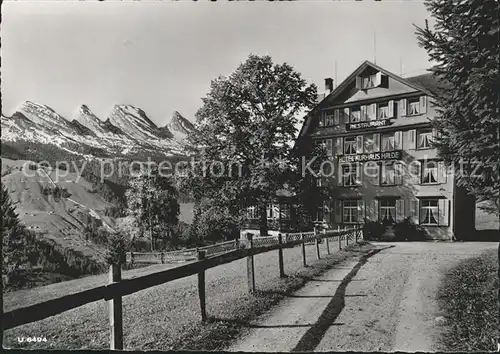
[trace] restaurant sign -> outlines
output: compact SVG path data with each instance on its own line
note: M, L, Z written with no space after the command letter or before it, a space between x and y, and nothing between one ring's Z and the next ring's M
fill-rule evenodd
M386 119L382 120L376 120L363 122L351 123L346 124L346 130L357 130L373 128L387 126L391 125L391 120L389 119Z
M360 162L376 161L389 160L401 160L403 156L402 150L396 150L398 151L385 152L365 153L353 155L341 156L338 157L339 163Z

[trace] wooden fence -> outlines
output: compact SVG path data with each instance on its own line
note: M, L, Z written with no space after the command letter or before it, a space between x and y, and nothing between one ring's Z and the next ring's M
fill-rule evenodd
M207 253L216 250L216 245L198 249L196 261L170 269L131 279L121 279L121 267L113 265L110 267L108 284L46 301L26 307L14 309L3 314L2 325L4 331L18 326L44 319L95 301L104 300L108 302L110 328L110 350L123 350L122 297L147 288L163 284L178 279L198 274L198 282L201 316L202 322L207 320L205 301L205 271L210 268L229 263L247 257L247 275L249 292L255 292L254 255L278 249L279 277L285 277L284 269L283 248L290 248L301 244L302 250L303 265L307 265L305 248L306 243L314 242L316 249L316 257L320 259L320 243L325 242L327 254L330 254L329 243L338 238L339 248L342 248L342 243L356 242L363 237L362 227L342 230L325 230L321 233L316 230L314 232L291 234L280 234L276 236L254 238L249 233L246 240L232 241L218 245L220 251L232 243L232 249L221 253L214 253L207 257Z

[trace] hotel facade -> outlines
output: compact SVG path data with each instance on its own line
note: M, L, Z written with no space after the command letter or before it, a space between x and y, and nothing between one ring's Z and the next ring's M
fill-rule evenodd
M431 125L431 121L436 115L433 99L432 89L438 84L430 74L404 78L398 76L366 60L343 82L334 89L332 79L325 79L325 94L320 96L316 107L306 116L295 147L307 152L311 144L319 144L325 147L328 158L322 165L318 183L328 193L328 201L318 201L316 221L330 228L361 224L367 220L394 223L409 217L424 228L430 238L444 240L459 239L474 229L475 207L474 198L456 185L454 174L439 157L432 144L436 134Z

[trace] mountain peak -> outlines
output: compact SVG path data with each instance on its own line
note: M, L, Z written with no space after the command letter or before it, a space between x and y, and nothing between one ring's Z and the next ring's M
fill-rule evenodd
M194 125L187 119L182 116L178 111L173 111L172 117L170 121L166 126L175 136L182 139L192 131L195 129Z

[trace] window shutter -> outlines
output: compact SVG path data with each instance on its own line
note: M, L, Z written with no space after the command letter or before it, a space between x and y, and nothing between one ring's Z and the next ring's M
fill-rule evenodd
M442 226L449 226L449 216L450 204L450 200L446 199L439 199L438 203L439 209L439 225Z
M415 150L416 148L416 130L414 129L407 131L408 136L408 140L409 144L407 148L409 150Z
M326 150L327 156L332 156L333 154L333 147L332 143L333 145L332 139L327 139L326 142Z
M382 73L380 72L378 72L375 74L374 87L379 87L381 85L382 81Z
M417 185L421 184L421 162L417 160L415 160L410 163L411 168L410 172L410 176L408 176L410 179L412 184Z
M369 120L376 120L377 115L376 114L377 109L377 105L378 104L374 103L368 106L368 116Z
M364 136L360 135L356 137L356 153L363 153L363 137Z
M361 88L362 90L362 78L358 76L356 78L356 89L360 90Z
M402 131L399 131L395 132L395 149L398 150L402 150Z
M334 124L338 124L340 118L338 117L340 117L340 113L339 109L335 109L334 112Z
M410 203L410 215L409 215L414 223L419 224L419 201L417 200L411 200Z
M343 174L342 168L342 164L340 163L339 162L337 167L338 169L337 185L339 186L343 186L343 178L342 174Z
M447 169L445 164L444 161L439 161L438 164L438 181L440 184L444 184L447 183Z
M399 102L400 117L401 116L406 116L407 112L407 99L401 99Z
M422 113L426 113L427 111L427 96L420 96L419 101L420 111L418 112Z
M364 220L366 216L365 211L365 201L363 200L358 200L358 214L359 216L358 223L364 223Z
M398 185L402 185L403 175L403 167L404 167L402 163L396 162L394 166L395 172L394 170L395 176L395 184Z
M369 200L365 201L365 213L366 218L370 220L371 221L375 221L377 217L376 206L375 204L376 200Z
M375 150L373 151L378 152L380 151L380 133L375 133L374 136L374 144Z
M362 167L361 163L357 162L356 165L356 185L361 185L362 183Z
M404 209L404 200L402 199L397 199L396 202L396 222L400 222L401 221L405 218Z
M334 207L335 223L340 224L342 223L342 204L341 200L335 200L334 203Z
M335 154L336 156L341 155L343 155L343 138L339 137L340 138L335 138Z
M360 108L360 121L366 121L367 110L367 106L365 105L361 105Z
M392 100L391 99L388 103L388 118L393 118L394 116L394 101Z

